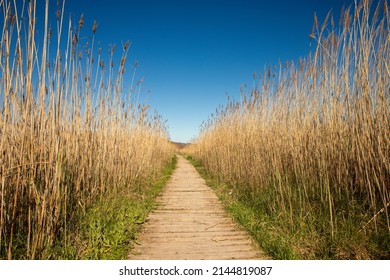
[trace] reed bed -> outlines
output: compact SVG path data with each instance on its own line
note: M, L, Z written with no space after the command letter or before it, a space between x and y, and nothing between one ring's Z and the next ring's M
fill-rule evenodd
M95 38L98 28L96 22L90 24L89 31L83 17L74 22L64 14L64 6L57 6L57 13L52 17L49 13L49 0L45 4L35 0L27 1L23 6L21 1L1 0L0 5L2 21L0 56L0 158L1 165L0 214L0 258L11 258L25 259L46 258L48 249L55 243L62 242L66 247L70 232L80 215L98 198L128 190L136 192L143 182L157 178L165 165L172 158L173 148L170 142L165 121L156 113L152 113L140 96L142 81L136 82L136 65L128 72L127 58L130 46L129 42L123 43L120 58L116 61L115 46L110 46L108 53L95 47ZM37 9L45 9L44 18L36 18ZM49 19L54 18L55 26L49 25Z
M232 187L232 194L254 200L270 195L266 204L256 210L284 222L283 229L272 229L276 235L298 235L300 239L293 238L296 258L388 258L390 230L389 216L390 156L390 116L389 13L387 0L372 8L369 1L363 0L342 12L339 28L335 27L333 18L329 15L321 26L315 16L310 40L317 46L314 52L297 63L290 62L266 69L260 79L255 78L256 85L251 89L242 88L240 101L228 100L226 106L221 107L203 124L199 138L187 151L195 155L212 175ZM366 238L376 243L376 248L367 248Z

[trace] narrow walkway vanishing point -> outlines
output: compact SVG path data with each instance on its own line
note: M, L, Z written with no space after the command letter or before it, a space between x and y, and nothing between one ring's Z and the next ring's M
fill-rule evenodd
M141 260L155 260L170 259L174 260L231 259L258 259L265 258L256 247L246 233L238 228L231 218L227 216L215 193L207 186L205 181L191 164L179 155L176 169L162 194L158 199L159 204L156 210L150 213L147 221L143 226L140 236L139 243L130 253L129 258Z

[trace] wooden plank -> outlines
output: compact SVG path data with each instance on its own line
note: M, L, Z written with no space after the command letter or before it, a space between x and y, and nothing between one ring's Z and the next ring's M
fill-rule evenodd
M159 206L150 214L147 221L143 226L137 245L130 251L129 258L142 260L153 259L193 259L197 260L208 259L267 259L245 232L241 230L225 212L216 195L206 184L191 164L181 156L178 156L177 168L162 194L158 199Z

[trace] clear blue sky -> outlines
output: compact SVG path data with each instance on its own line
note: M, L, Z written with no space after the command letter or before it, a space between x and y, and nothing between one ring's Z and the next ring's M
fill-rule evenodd
M261 73L265 66L276 65L279 61L284 62L306 56L310 51L309 36L313 22L313 16L315 12L321 24L329 10L333 9L336 23L343 3L352 4L353 0L267 0L263 1L247 0L224 1L220 0L136 0L67 0L66 5L66 13L72 12L74 20L78 21L81 13L85 13L85 26L90 28L95 19L99 25L96 35L102 47L111 43L119 46L128 39L132 42L128 64L139 61L138 77L144 76L144 93L150 92L148 103L169 122L171 140L185 143L197 135L200 124L221 104L226 104L226 94L238 98L241 84L253 85L253 72ZM56 0L51 0L51 5L56 7Z

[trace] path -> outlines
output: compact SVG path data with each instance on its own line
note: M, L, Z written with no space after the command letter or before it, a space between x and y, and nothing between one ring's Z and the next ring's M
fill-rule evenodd
M193 166L181 156L179 156L176 169L162 194L158 199L159 205L156 210L151 213L143 227L139 243L130 253L129 259L198 259L258 259L262 258L259 250L255 247L247 234L238 228L231 218L227 216L215 193L209 188Z

